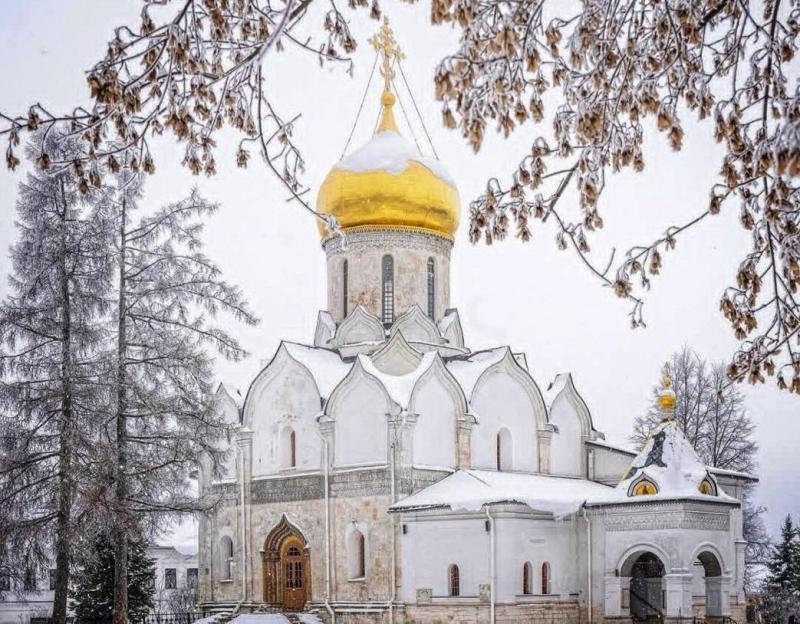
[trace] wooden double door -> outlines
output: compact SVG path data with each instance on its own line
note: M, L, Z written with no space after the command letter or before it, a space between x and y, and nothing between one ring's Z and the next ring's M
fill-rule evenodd
M284 540L280 550L280 581L282 585L282 604L284 608L291 610L302 610L307 600L307 578L308 574L307 563L302 542L296 536L290 536Z
M288 610L302 610L311 598L310 550L305 539L298 529L284 516L267 538L262 552L263 596L264 602Z

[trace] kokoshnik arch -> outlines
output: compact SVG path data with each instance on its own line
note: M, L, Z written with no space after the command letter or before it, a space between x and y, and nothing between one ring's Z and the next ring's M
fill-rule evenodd
M466 346L460 315L450 302L450 257L460 212L456 183L438 161L425 158L399 134L393 115L392 64L400 53L387 24L373 40L382 57L385 83L380 124L371 140L335 165L319 189L318 210L336 217L342 233L320 229L327 266L327 310L320 311L312 346L285 341L251 384L241 405L232 386L220 384L217 408L236 429L232 458L221 479L201 470L201 490L221 500L200 522L200 599L204 609L308 609L337 622L440 622L452 617L483 622L585 621L594 622L665 618L744 616L744 548L740 499L751 476L703 466L673 418L675 396L666 379L659 399L664 419L638 454L606 443L570 374L560 374L542 392L523 355L506 346L474 352Z

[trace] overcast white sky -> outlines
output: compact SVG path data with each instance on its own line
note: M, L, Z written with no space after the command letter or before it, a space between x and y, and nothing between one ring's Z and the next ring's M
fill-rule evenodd
M491 135L478 156L455 133L442 128L432 80L435 63L456 44L453 30L429 25L427 1L416 5L384 0L398 39L406 54L405 71L440 157L458 183L464 209L452 263L452 305L459 308L469 346L474 350L503 343L526 352L534 378L545 389L557 372L571 371L592 412L595 424L610 440L625 441L635 416L646 409L664 361L685 343L710 360L726 359L736 344L718 308L719 295L732 278L748 240L731 208L679 240L647 298L645 330L630 330L626 305L591 277L575 255L555 249L553 229L536 225L533 242L472 246L466 238L466 205L491 175L504 175L518 162L537 130L530 125L510 141ZM157 172L146 187L146 202L156 204L182 198L195 183L207 197L222 202L222 209L210 222L207 234L208 252L222 266L227 278L243 287L262 322L258 327L234 329L253 355L240 364L219 363L220 378L238 383L243 392L263 361L270 358L281 339L312 342L317 310L325 306L325 266L315 223L307 213L286 201L286 194L255 157L246 171L234 167L234 140L222 139L217 159L218 175L211 179L193 177L179 165L183 152L168 138L157 143ZM5 0L0 9L0 85L0 111L21 113L30 102L39 101L55 112L87 100L84 72L101 56L114 25L136 22L141 2L100 0ZM612 244L622 249L650 239L668 227L698 213L707 202L709 182L719 170L720 152L711 137L711 125L689 125L683 151L673 154L655 131L646 137L646 171L612 176L600 207L607 227L594 241L593 249L602 264ZM283 114L302 113L295 136L307 159L307 180L314 190L342 152L372 65L373 51L362 44L355 56L355 75L351 80L341 68L319 69L316 59L293 52L267 58L274 102ZM758 502L768 507L768 528L773 533L787 512L800 517L800 399L767 386L744 388L760 446ZM0 275L8 272L7 246L13 241L15 188L22 175L11 173L0 167ZM353 145L367 140L377 109L377 85L374 81ZM364 13L350 14L357 41L364 43L377 27ZM7 291L4 278L0 283L0 296Z

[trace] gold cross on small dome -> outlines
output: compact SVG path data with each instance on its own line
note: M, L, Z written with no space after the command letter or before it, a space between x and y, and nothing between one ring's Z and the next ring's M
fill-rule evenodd
M670 374L669 364L665 363L663 367L662 374L662 387L666 389L671 388L672 384L672 380Z
M384 92L391 92L391 84L394 77L395 73L392 67L392 60L403 60L405 56L398 45L393 32L389 24L388 18L384 17L384 22L380 29L369 41L369 42L378 53L383 55L382 62L381 73L384 78Z

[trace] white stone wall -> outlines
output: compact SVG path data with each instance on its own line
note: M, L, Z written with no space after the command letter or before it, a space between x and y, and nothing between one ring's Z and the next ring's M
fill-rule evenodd
M550 474L574 476L584 476L584 460L583 429L580 417L576 410L565 395L559 395L551 406L549 415L551 423L555 425L558 431L552 435L550 450Z
M348 260L348 314L359 304L376 317L381 318L382 260L384 255L391 255L394 260L394 304L395 318L415 304L427 313L427 258L433 258L435 263L435 320L441 319L449 306L450 292L450 253L453 243L441 237L421 232L394 230L347 232L344 247L340 237L334 237L323 244L327 256L328 310L338 324L343 318L342 282L343 260Z
M478 425L473 428L471 440L471 458L473 467L492 470L497 468L497 435L502 427L510 431L512 452L511 470L535 472L539 469L538 458L537 419L536 408L531 396L531 389L526 387L524 382L501 371L490 371L481 378L474 390L471 403L472 412L479 418Z

